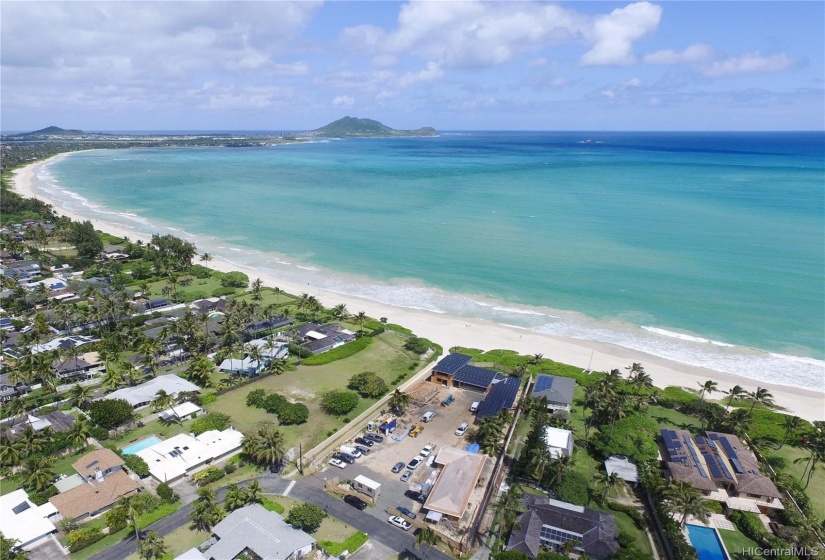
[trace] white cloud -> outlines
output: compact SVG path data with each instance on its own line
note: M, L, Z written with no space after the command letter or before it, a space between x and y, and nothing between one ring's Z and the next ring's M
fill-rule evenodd
M644 61L649 64L674 64L695 63L704 61L710 59L713 55L713 50L711 46L701 43L697 43L689 46L680 52L668 49L654 52L648 54L644 57Z
M292 64L274 64L272 67L273 72L280 75L299 76L307 75L310 73L310 69L307 63L303 62L297 62Z
M628 65L636 61L632 53L633 42L654 31L658 26L662 12L662 7L646 2L638 2L616 10L607 15L597 17L590 33L594 43L593 48L580 57L580 63L585 66L602 65Z
M340 108L349 108L354 106L355 102L354 98L346 95L342 95L340 96L336 96L333 100L333 106Z
M411 54L436 63L445 70L456 68L483 68L505 64L526 53L534 52L549 46L568 43L583 43L591 49L581 58L582 65L606 65L627 64L633 60L632 47L634 42L657 28L662 8L648 2L633 3L605 15L593 17L553 4L534 2L487 2L468 0L459 2L409 2L400 9L396 29L384 30L372 25L364 25L345 29L341 35L341 43L358 52L376 55L391 55Z
M443 76L444 72L435 62L430 61L425 68L417 72L409 72L400 77L397 82L400 88L407 88L416 84L423 83L430 83Z
M770 73L783 71L792 68L797 62L784 53L766 56L757 51L734 56L714 62L701 70L704 75L713 78L749 74Z

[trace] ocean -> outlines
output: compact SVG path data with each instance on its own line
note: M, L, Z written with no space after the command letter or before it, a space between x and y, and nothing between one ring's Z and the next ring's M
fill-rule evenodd
M393 305L482 319L552 334L603 341L682 362L781 384L825 391L825 133L634 133L446 132L431 138L343 139L251 148L176 148L91 151L68 155L45 167L33 183L79 214L122 224L146 233L167 231L195 240L198 248L311 287L365 297Z

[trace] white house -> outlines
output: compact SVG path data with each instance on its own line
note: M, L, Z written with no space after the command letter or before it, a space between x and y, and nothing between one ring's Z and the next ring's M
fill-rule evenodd
M572 431L547 426L545 429L545 438L548 448L548 453L553 457L557 457L564 456L569 457L573 454L574 441Z
M186 475L191 475L212 463L218 462L238 453L241 449L243 437L242 433L233 429L228 429L223 431L213 430L205 432L196 437L189 434L179 434L135 453L146 462L153 477L160 482L170 483L176 481Z
M162 390L176 398L179 393L192 391L196 392L200 390L200 387L174 374L168 374L159 376L139 385L132 387L125 387L106 395L100 400L107 399L123 399L136 408L149 405L154 399L158 392Z
M52 505L48 503L39 507L30 500L25 490L20 489L0 497L0 526L5 537L19 541L17 546L28 549L39 543L57 530L55 525L45 517L55 511Z

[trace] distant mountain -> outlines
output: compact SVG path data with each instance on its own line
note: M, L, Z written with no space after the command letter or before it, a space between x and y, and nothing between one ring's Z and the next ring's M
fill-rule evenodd
M80 130L69 130L54 126L50 126L43 129L18 135L21 136L43 136L47 135L52 136L73 136L86 134Z
M414 130L399 130L393 129L377 121L369 119L351 117L347 116L316 130L311 132L316 135L334 137L368 137L372 136L377 137L400 136L432 136L437 134L436 129L429 127L425 127Z

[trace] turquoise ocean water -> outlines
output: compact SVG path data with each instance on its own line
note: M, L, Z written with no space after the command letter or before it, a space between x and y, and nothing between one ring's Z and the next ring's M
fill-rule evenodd
M411 139L357 139L250 148L145 149L75 153L45 167L34 183L77 213L123 224L143 232L170 231L193 238L200 248L310 286L365 297L396 305L495 321L542 332L609 342L680 361L767 381L825 390L825 135L819 133L591 133L469 132Z

